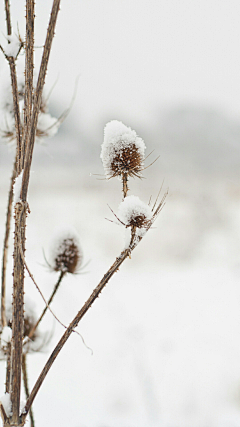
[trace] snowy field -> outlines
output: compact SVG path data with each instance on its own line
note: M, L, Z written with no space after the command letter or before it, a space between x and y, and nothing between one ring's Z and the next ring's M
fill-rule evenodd
M93 353L84 346L79 335L72 335L54 364L34 403L36 426L81 427L240 427L240 229L240 181L236 178L209 176L176 177L172 174L165 177L165 188L170 188L167 202L156 223L156 227L148 233L129 259L125 262L79 325L78 330ZM55 227L74 226L79 233L85 261L90 261L81 274L66 277L51 307L64 324L70 322L122 249L124 232L123 228L104 219L114 219L107 203L115 212L121 200L121 184L118 180L102 181L90 173L103 173L99 159L99 168L81 170L76 168L60 169L33 168L29 197L31 213L28 218L27 239L27 263L44 295L48 297L58 277L57 273L50 272L44 260L43 251L49 259L49 248ZM28 355L29 381L32 386L51 351L64 331L49 313L40 327L53 333L53 338L42 353ZM151 194L155 197L163 178L159 167L156 163L145 175L149 178L141 183L133 181L130 189L146 202ZM10 170L2 167L0 210L0 233L2 237ZM40 314L44 304L30 279L26 276L26 297ZM10 297L12 244L8 274L8 293ZM4 365L1 361L0 382L3 395Z

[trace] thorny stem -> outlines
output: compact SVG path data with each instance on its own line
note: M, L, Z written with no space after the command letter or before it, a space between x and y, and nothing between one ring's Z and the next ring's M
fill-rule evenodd
M34 0L26 0L26 32L25 55L25 81L24 104L24 131L22 141L22 157L21 161L22 165L22 168L24 168L24 164L26 148L26 142L31 122L32 112L33 88L33 81L34 59L33 55L34 51Z
M31 124L29 128L26 140L26 158L24 164L24 169L21 192L21 200L26 201L29 182L31 164L37 124L38 116L40 108L42 96L43 86L44 86L49 57L57 19L58 14L60 6L60 0L54 0L51 13L43 54L38 78L37 86L35 92L33 109L32 113Z
M24 322L24 262L22 261L21 252L19 246L22 245L21 249L24 254L25 250L25 234L26 218L28 207L27 203L18 202L15 206L15 224L14 247L14 260L13 283L13 299L12 322L12 339L11 362L11 392L12 412L11 423L14 425L19 425L20 394L21 390L21 375L22 353L22 342Z
M53 299L58 289L65 274L66 273L61 271L59 278L48 301L48 302L41 315L36 323L33 327L28 335L28 338L31 339L35 332L38 326L42 320Z
M82 318L87 312L92 305L94 301L98 298L103 289L113 275L119 268L124 261L129 255L129 249L125 249L115 261L104 276L98 285L94 290L91 295L72 321L60 340L50 356L39 377L27 401L24 409L21 416L21 422L25 422L24 421L36 396L45 378L53 363L56 358L71 334L78 324Z
M123 191L123 200L127 195L127 193L129 188L128 187L128 173L124 172L122 174Z
M16 177L16 169L17 162L16 158L13 166L12 177L11 177L9 193L8 200L7 214L6 219L5 232L3 248L2 266L1 289L1 324L3 328L7 325L6 316L6 308L5 304L6 294L6 275L7 259L8 251L9 239L11 220L12 211L13 195L13 189L14 181Z
M27 356L28 355L24 354L22 356L22 366L23 380L25 393L27 400L29 397L29 391L28 380L27 369L27 365L26 360ZM31 427L34 427L35 425L34 419L33 412L32 408L30 408L29 415L30 415Z
M13 57L8 57L9 66L10 66L11 81L13 97L13 105L15 120L16 137L17 143L17 149L16 153L17 163L17 174L18 176L21 171L21 163L20 165L21 157L21 134L22 128L20 119L19 100L16 69L15 60Z

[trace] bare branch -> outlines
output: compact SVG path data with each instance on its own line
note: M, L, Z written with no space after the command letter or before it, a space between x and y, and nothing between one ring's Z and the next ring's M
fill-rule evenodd
M15 208L15 225L14 248L14 259L13 282L13 302L12 325L12 340L11 363L11 391L12 413L11 420L12 424L19 425L20 394L21 390L21 375L22 353L22 343L24 323L24 263L22 260L19 248L21 243L21 249L24 254L25 248L25 235L26 217L28 209L27 203L16 203Z
M98 297L110 279L113 275L119 268L124 261L129 255L129 249L125 249L120 255L104 276L98 285L94 290L89 298L75 317L65 332L57 345L50 356L37 381L27 401L24 409L21 416L21 421L24 421L37 394L45 378L53 363L56 358L71 334L78 325L78 324L82 318L87 312L93 303Z
M5 10L6 18L7 30L7 34L10 35L11 35L11 24L10 11L10 7L9 0L5 0Z
M34 100L33 110L32 114L31 125L28 132L26 140L26 158L24 164L24 171L22 183L21 195L21 199L26 202L27 193L28 189L33 150L37 125L38 116L40 108L43 88L45 81L46 74L52 42L58 14L60 6L60 0L54 0L51 13L45 44L42 58Z
M16 158L13 166L12 177L11 177L9 193L8 200L7 214L6 218L5 233L3 248L2 266L1 289L1 321L2 327L7 326L5 310L6 311L5 303L6 293L6 273L7 261L8 249L9 239L11 220L12 211L13 195L13 189L14 181L16 177L16 165L17 163Z
M22 140L22 160L21 158L22 167L24 167L25 154L26 150L26 142L30 127L32 114L33 87L33 80L34 60L33 56L34 46L34 0L26 0L26 31L25 54L25 81L24 104L24 132Z
M22 367L23 379L24 387L26 398L27 400L29 396L28 376L27 373L27 365L26 360L27 356L28 355L24 354L22 356ZM34 427L35 425L33 413L32 408L30 408L29 415L30 415L31 427Z
M41 315L36 323L33 327L28 335L28 338L31 339L38 326L43 318L53 299L58 289L65 274L65 272L61 271L59 278L48 301L46 304L46 306L43 311Z

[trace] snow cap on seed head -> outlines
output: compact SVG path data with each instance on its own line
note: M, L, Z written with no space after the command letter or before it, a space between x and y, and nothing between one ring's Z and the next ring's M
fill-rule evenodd
M68 228L59 230L54 238L51 246L50 263L51 266L54 271L60 271L64 273L76 273L78 269L81 265L83 260L83 255L82 250L79 243L79 238L77 233L74 228Z
M151 208L146 204L140 200L137 196L132 195L126 197L120 204L118 210L118 214L120 219L127 227L132 226L139 228L144 228L148 227L151 222L153 215Z
M121 121L113 120L106 124L104 131L104 141L102 145L101 155L100 156L102 160L106 176L109 178L121 175L126 172L130 176L134 176L141 177L141 172L143 169L144 156L146 147L144 141L137 135L135 131L125 125Z

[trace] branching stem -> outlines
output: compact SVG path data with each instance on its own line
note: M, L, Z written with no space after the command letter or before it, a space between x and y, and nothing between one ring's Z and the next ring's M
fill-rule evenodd
M11 177L9 193L8 199L8 203L6 219L5 232L3 248L2 265L1 288L1 321L2 327L6 326L7 325L6 316L6 277L7 259L9 242L9 238L11 222L12 211L13 195L13 189L14 181L16 177L16 167L17 163L16 158L13 166L12 177Z
M53 299L58 289L65 274L65 272L61 272L58 280L48 301L47 304L38 320L31 330L28 336L29 338L30 339L31 339L35 332L38 326L42 320Z

